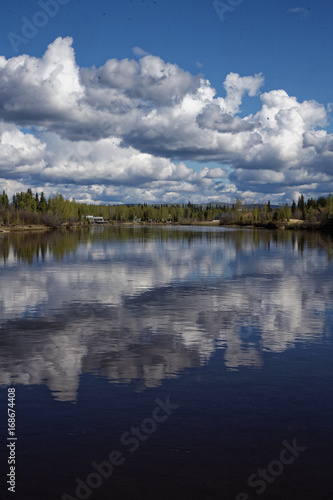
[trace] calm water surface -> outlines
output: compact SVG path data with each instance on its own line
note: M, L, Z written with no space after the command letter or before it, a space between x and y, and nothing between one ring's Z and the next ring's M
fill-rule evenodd
M318 500L332 498L333 442L332 416L333 348L332 340L333 294L332 240L328 235L300 232L278 232L200 227L97 227L87 231L7 234L0 234L0 355L1 497L19 500L120 500L125 499ZM7 491L7 387L16 389L16 495Z

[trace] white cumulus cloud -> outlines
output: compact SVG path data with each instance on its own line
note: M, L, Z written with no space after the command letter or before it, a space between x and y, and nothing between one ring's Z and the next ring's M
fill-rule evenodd
M0 56L0 176L2 184L14 190L27 174L32 187L42 187L49 193L60 191L77 198L95 201L186 201L190 192L192 201L230 201L249 192L259 200L272 196L289 201L296 191L313 196L332 191L333 136L327 132L329 103L325 106L313 100L300 101L282 89L270 90L260 94L264 81L264 75L244 76L234 73L227 74L224 82L225 96L219 96L208 80L201 75L194 75L137 47L132 50L139 60L109 58L102 67L80 68L76 63L72 38L56 38L41 58L23 55L9 59ZM255 114L242 115L243 96L254 97L260 95L261 106Z

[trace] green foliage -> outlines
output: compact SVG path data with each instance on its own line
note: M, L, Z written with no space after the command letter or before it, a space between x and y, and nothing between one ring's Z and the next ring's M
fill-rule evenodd
M304 221L305 220L306 214L306 208L305 204L304 195L303 194L298 198L298 202L297 207L301 212L301 217Z
M21 208L27 210L36 211L37 209L37 205L35 196L33 196L32 192L33 191L29 188L26 193L23 192L17 193L13 197L13 204L16 210L20 209Z
M314 213L314 209L312 205L310 205L308 213L306 217L306 220L311 223L315 223L316 221L316 217Z
M295 214L297 207L295 202L293 199L291 210L292 210L292 214Z
M48 204L44 194L44 192L41 192L40 198L38 204L37 210L44 213L45 212L48 210ZM36 192L36 196L38 196L37 194Z
M316 199L310 198L306 202L302 194L296 204L294 200L291 207L286 204L277 208L271 208L270 200L262 205L252 203L251 208L245 205L243 199L236 199L235 204L231 207L219 204L196 205L190 202L186 204L159 204L99 205L79 203L74 199L68 200L58 193L46 200L43 192L33 194L30 188L25 192L15 193L11 204L4 189L0 197L0 219L6 224L45 224L51 227L57 227L61 224L86 223L84 216L88 215L101 216L106 220L118 222L168 222L186 224L213 220L223 213L222 224L265 224L271 220L278 221L287 221L291 218L302 218L308 222L314 223L318 222L327 224L333 217L333 195Z
M7 195L4 189L2 195L0 195L0 207L3 206L1 207L6 207L6 209L9 205L9 200Z
M252 214L254 222L258 222L259 218L259 208L256 206L255 206L252 211Z

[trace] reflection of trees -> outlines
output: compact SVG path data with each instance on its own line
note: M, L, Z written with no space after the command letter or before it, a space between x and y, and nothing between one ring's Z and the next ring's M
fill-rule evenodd
M275 231L271 232L275 244L281 246L278 248L283 248L284 245L291 243L293 248L302 254L305 249L312 249L310 250L323 249L326 253L330 261L332 257L333 243L332 235L324 232L297 230L287 231Z
M299 232L273 232L262 230L206 230L194 228L137 227L93 228L83 231L11 234L0 243L7 255L30 263L37 258L41 261L39 267L18 266L17 271L3 267L3 288L7 291L0 299L0 339L1 383L46 384L58 399L75 400L81 374L88 371L100 373L114 382L140 381L141 386L152 387L190 367L200 366L208 361L217 347L223 348L225 365L229 370L241 367L260 368L263 363L263 351L281 353L298 343L320 339L324 328L325 303L333 299L329 280L321 280L327 269L326 253L332 248L332 239L327 235ZM63 258L72 252L78 254L73 263ZM299 252L304 252L304 258L299 259ZM55 259L62 264L52 265Z
M328 257L329 261L333 260L332 259L333 253L333 239L331 234L322 233L317 235L316 241L314 245L312 247L314 250L317 246L318 247L324 250Z
M326 233L299 231L273 231L258 229L228 229L218 228L206 231L201 228L191 226L184 228L180 226L172 227L148 226L115 226L111 227L96 227L84 229L40 232L18 232L0 235L0 256L6 263L11 252L16 259L26 262L32 263L34 259L43 260L47 252L60 261L66 254L75 253L80 244L99 242L116 242L120 243L131 242L141 243L155 241L163 243L174 241L185 243L189 246L195 242L205 242L210 243L219 241L232 247L237 251L241 251L260 248L268 249L272 246L278 249L290 244L301 253L307 248L314 249L319 247L325 251L330 259L332 258L333 244L332 236Z
M80 234L76 231L48 231L46 232L37 231L33 232L14 232L10 234L4 234L0 239L0 256L5 262L9 259L10 252L15 259L21 261L31 263L35 260L44 260L45 256L50 253L55 259L60 260L67 254L72 252L75 253L80 240Z
M8 238L8 234L0 234L0 253L1 261L2 259L5 263L8 259L10 250L11 243L10 245L10 239Z

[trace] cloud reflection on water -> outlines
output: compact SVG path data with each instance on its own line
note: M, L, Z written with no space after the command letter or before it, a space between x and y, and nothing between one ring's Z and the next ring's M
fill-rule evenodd
M0 300L1 366L0 381L1 385L22 384L46 384L56 399L64 401L76 401L81 374L88 372L99 374L116 383L138 382L138 390L159 385L164 379L176 377L187 368L203 366L210 360L216 349L223 349L226 369L234 370L244 367L259 369L264 364L264 351L281 353L298 343L320 341L325 333L325 312L333 297L327 254L320 249L331 245L331 240L324 236L301 233L281 234L259 231L188 228L108 228L86 233L55 233L7 237L0 245L4 260L1 270L2 295Z

